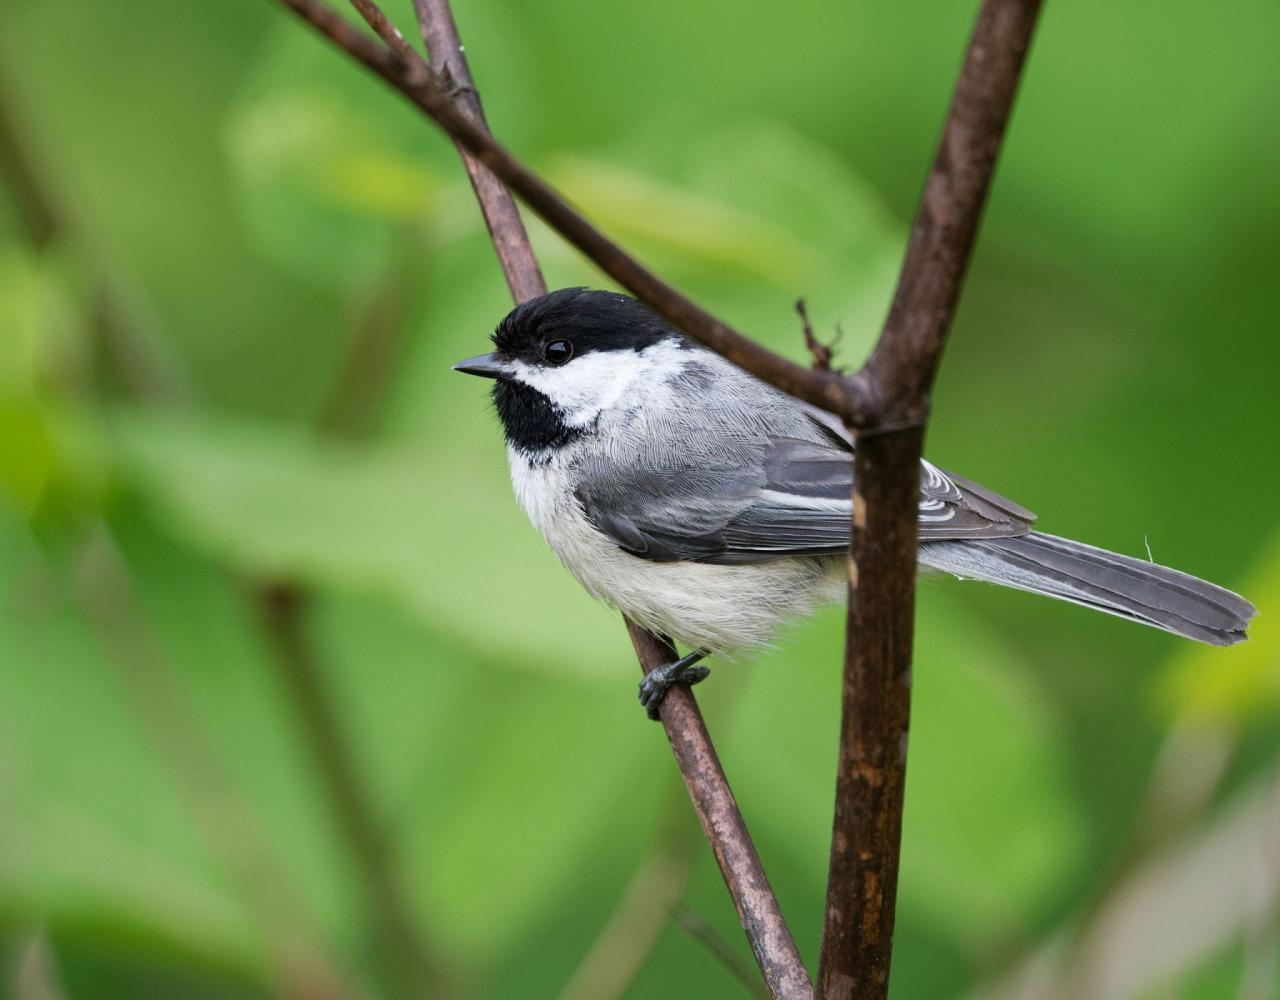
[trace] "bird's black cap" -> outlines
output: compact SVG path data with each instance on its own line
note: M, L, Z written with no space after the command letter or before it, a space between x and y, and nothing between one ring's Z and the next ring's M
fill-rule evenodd
M683 336L640 301L620 293L576 287L557 290L520 304L501 321L492 338L498 352L511 358L539 364L542 360L544 344L559 339L570 340L575 357L595 351L628 350L639 351L663 340L674 339L683 344Z

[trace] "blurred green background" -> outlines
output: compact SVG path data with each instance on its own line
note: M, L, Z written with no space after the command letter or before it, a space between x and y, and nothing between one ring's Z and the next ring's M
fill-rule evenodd
M6 0L0 8L0 104L6 115L0 207L0 965L15 997L710 997L750 995L730 966L751 960L662 738L633 701L637 670L617 615L593 604L560 568L512 501L500 436L482 388L447 365L482 348L509 301L452 148L396 97L269 2ZM1280 8L1271 0L1202 5L1084 0L1047 4L937 394L929 457L1027 503L1049 530L1174 565L1247 593L1262 610L1249 645L1215 651L1061 604L945 579L922 585L894 997L1273 998L1280 973L1280 530L1277 450ZM457 17L495 130L606 228L686 290L776 349L803 356L792 301L803 294L820 329L844 328L839 360L856 365L876 332L976 5L800 2L769 10L732 4L458 1ZM841 618L838 608L796 629L776 652L745 665L722 665L701 692L710 727L804 956L817 960L836 748ZM532 227L551 285L601 283L594 271L536 223Z

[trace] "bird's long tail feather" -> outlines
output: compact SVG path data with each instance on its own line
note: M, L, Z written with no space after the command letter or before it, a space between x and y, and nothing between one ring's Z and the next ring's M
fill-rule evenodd
M919 555L921 564L965 578L978 579L1065 600L1213 645L1229 645L1246 639L1246 628L1257 609L1235 593L1173 569L1039 532L1032 532L1023 536L986 540L922 542Z

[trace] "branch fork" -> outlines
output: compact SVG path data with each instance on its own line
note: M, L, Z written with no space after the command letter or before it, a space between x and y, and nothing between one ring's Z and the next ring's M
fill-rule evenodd
M462 154L514 299L521 302L546 290L511 191L609 276L685 333L776 388L839 416L855 435L853 525L839 761L825 917L816 992L799 957L690 691L677 684L659 711L674 753L771 995L796 1000L886 1000L888 989L905 775L916 563L919 466L932 389L1042 0L983 0L930 174L926 180L891 307L879 340L864 367L848 376L831 370L829 349L805 332L816 366L807 368L760 346L680 293L593 226L555 190L494 140L486 126L447 0L413 0L434 73L370 0L351 0L385 45L365 37L320 0L278 0L409 99L454 140ZM645 672L676 659L671 645L626 622Z

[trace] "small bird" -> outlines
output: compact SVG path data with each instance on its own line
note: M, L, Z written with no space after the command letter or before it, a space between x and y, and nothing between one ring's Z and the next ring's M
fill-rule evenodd
M691 653L647 675L639 697L652 718L671 683L697 683L709 673L698 661L711 654L730 654L766 645L780 626L846 594L846 551L850 542L853 440L839 420L764 383L681 334L643 304L619 293L570 287L527 301L504 317L493 336L494 352L460 361L454 370L495 380L493 400L504 430L516 498L562 562L592 595L619 609L642 627L690 646ZM1173 569L1032 530L1035 514L983 487L921 461L919 514L920 567L1054 597L1213 645L1241 642L1256 608L1232 592Z

